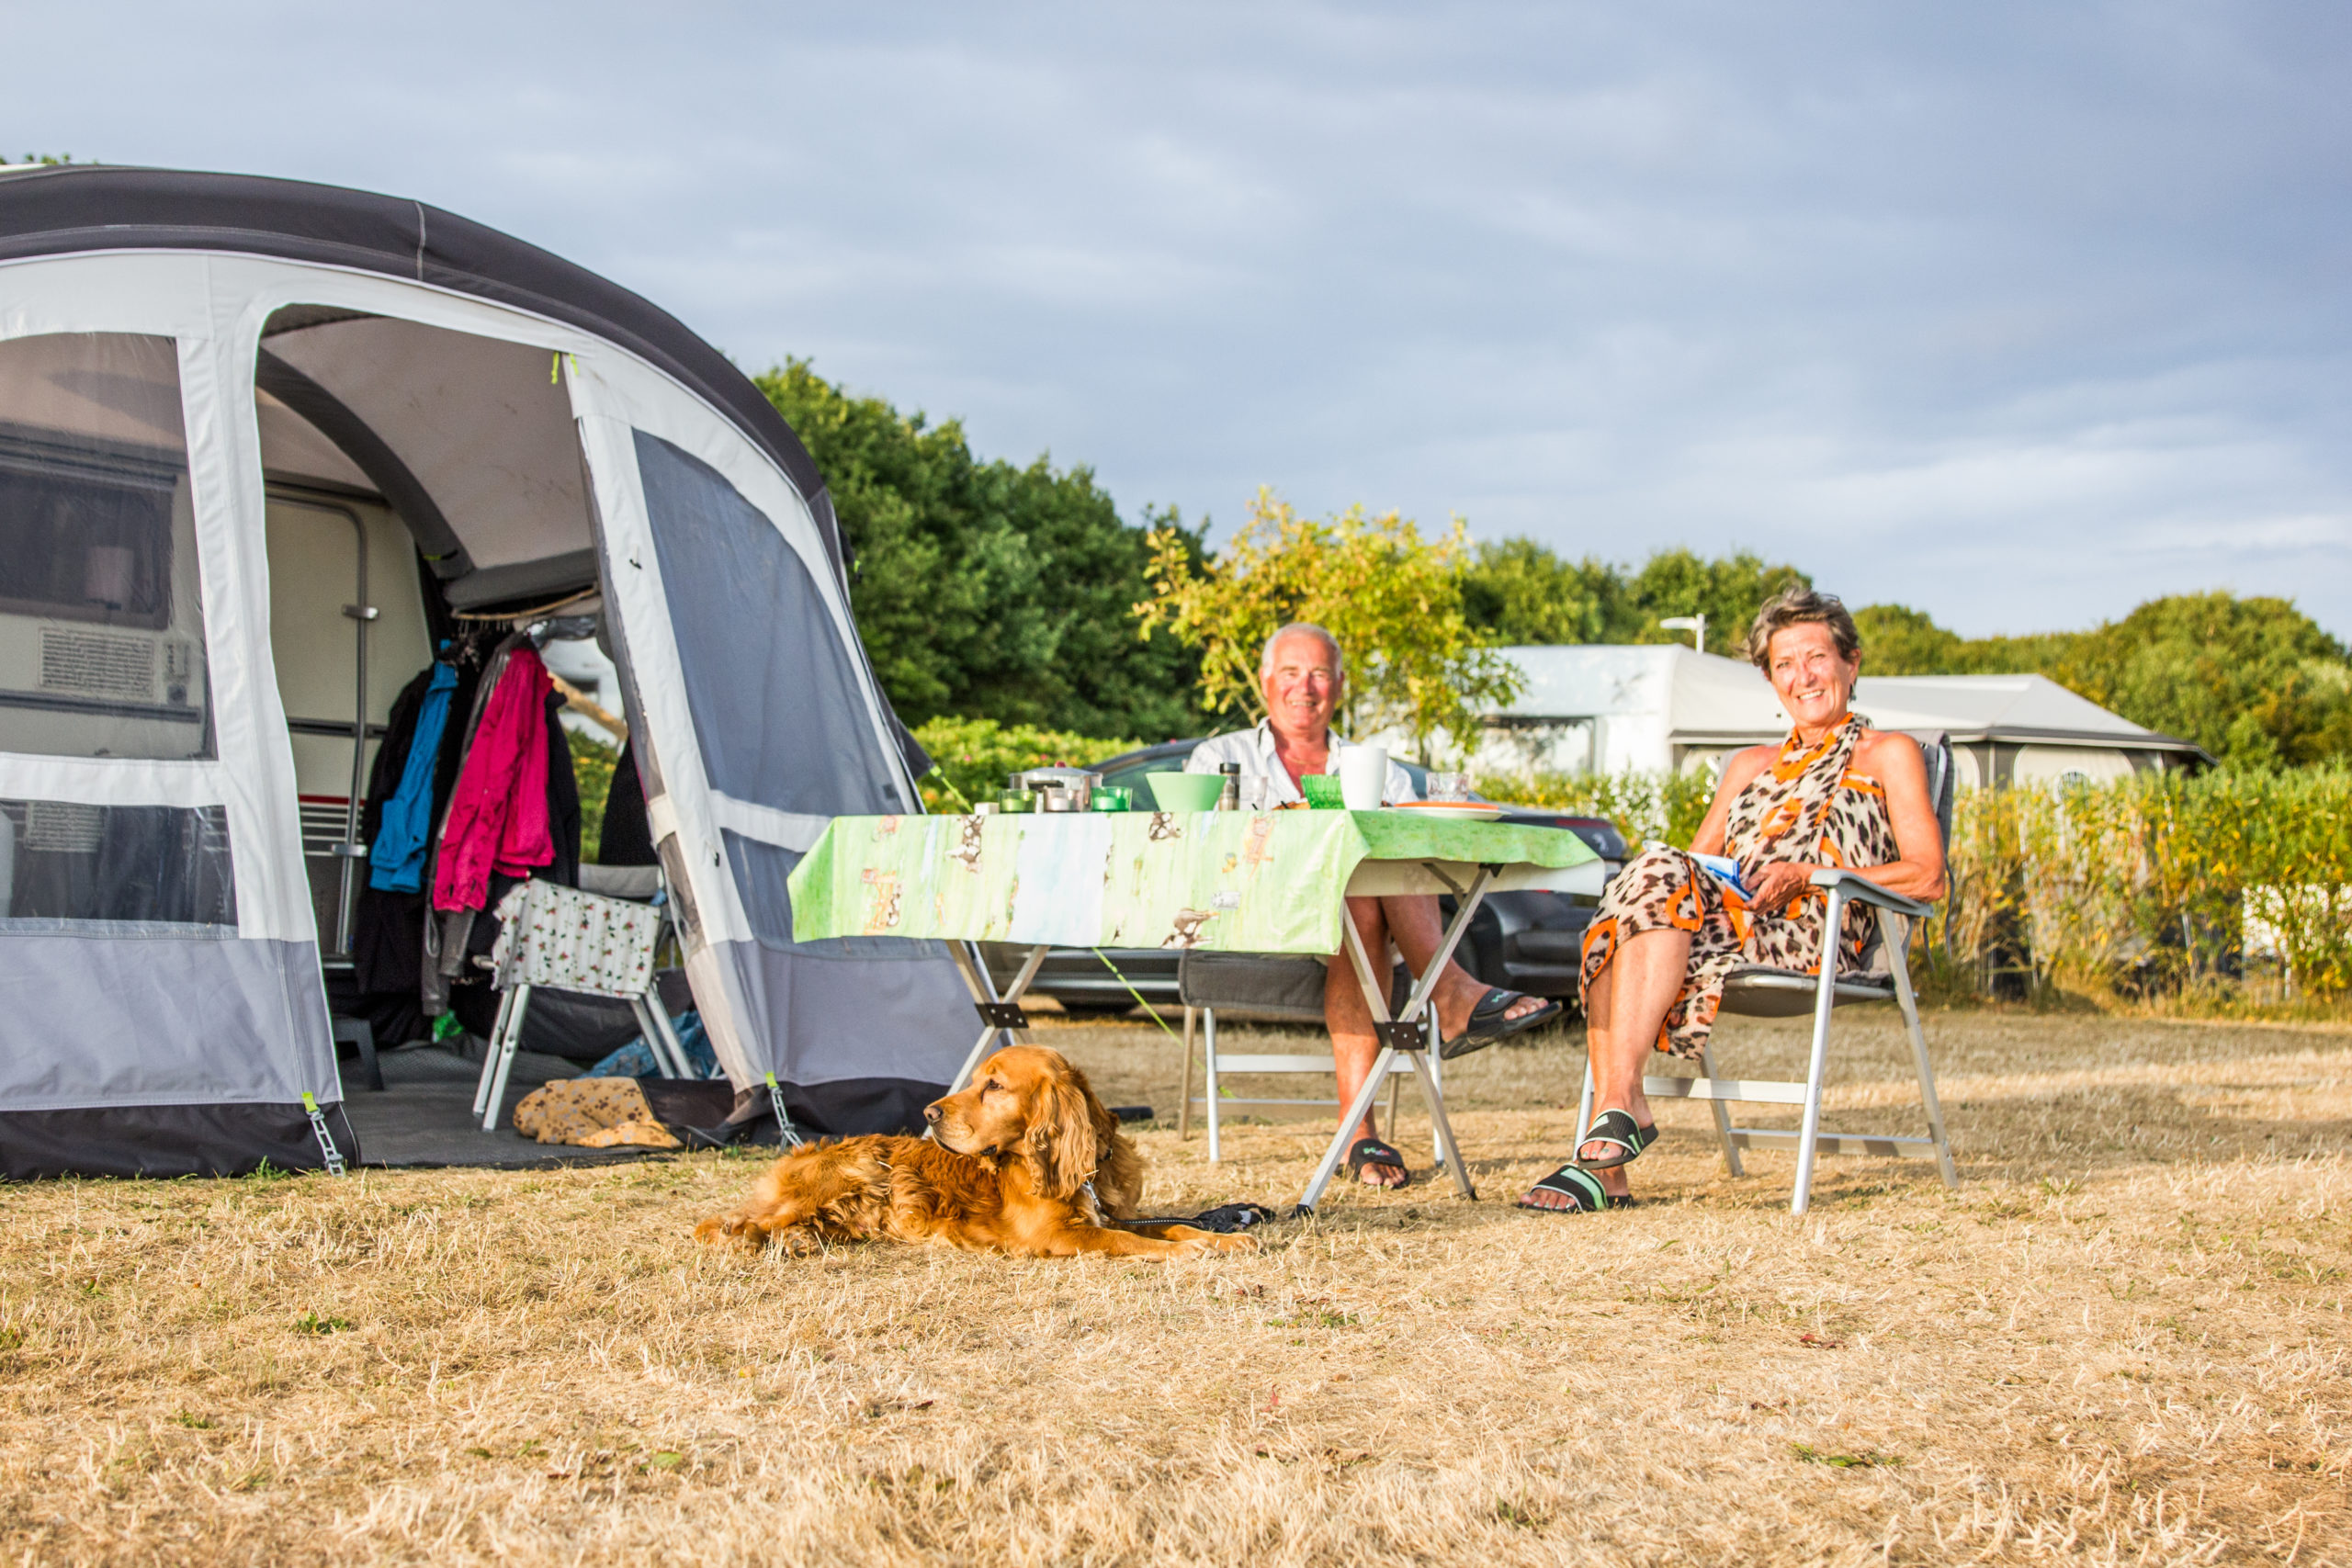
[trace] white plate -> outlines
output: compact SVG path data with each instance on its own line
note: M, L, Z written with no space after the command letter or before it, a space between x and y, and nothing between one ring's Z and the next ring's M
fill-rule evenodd
M1445 819L1490 821L1498 819L1504 814L1501 807L1490 804L1471 802L1416 802L1402 804L1394 808L1413 814Z

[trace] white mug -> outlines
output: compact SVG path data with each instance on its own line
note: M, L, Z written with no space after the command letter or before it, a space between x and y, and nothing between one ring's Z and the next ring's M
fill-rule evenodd
M1381 807L1388 776L1388 754L1384 747L1359 744L1342 751L1338 761L1343 802L1349 810L1373 810Z

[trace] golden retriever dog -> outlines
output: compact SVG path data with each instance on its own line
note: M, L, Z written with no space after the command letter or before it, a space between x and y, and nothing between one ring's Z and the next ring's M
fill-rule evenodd
M999 1052L981 1065L968 1088L925 1108L933 1136L864 1135L797 1150L774 1162L742 1206L696 1226L699 1240L773 1244L798 1255L827 1242L887 1238L1031 1257L1068 1257L1089 1253L1162 1258L1255 1247L1251 1238L1177 1224L1136 1222L1141 1182L1141 1159L1079 1069L1053 1049L1022 1045Z

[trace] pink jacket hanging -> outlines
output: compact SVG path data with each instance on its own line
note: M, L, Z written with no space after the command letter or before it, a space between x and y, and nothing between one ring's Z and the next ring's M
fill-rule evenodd
M486 905L491 871L519 876L555 859L547 799L548 775L546 699L553 685L537 652L527 647L514 648L487 705L458 776L441 838L433 893L435 909L480 908Z

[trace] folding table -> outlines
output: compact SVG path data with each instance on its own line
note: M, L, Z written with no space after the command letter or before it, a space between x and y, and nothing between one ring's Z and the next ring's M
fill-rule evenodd
M1374 1018L1382 1051L1298 1202L1299 1213L1314 1210L1393 1062L1401 1055L1412 1065L1447 1168L1464 1197L1476 1194L1450 1128L1440 1087L1427 1061L1426 1017L1437 978L1487 893L1536 888L1598 897L1604 866L1581 840L1566 830L1384 810L835 818L789 879L796 937L886 936L948 942L971 988L983 1030L952 1087L958 1087L992 1046L1025 1042L1027 1020L1019 1004L1050 947L1173 947L1216 951L1348 955ZM1458 909L1402 1009L1392 1018L1386 989L1343 908L1346 897L1453 894ZM968 942L1009 942L1031 949L1011 985L1000 995Z

